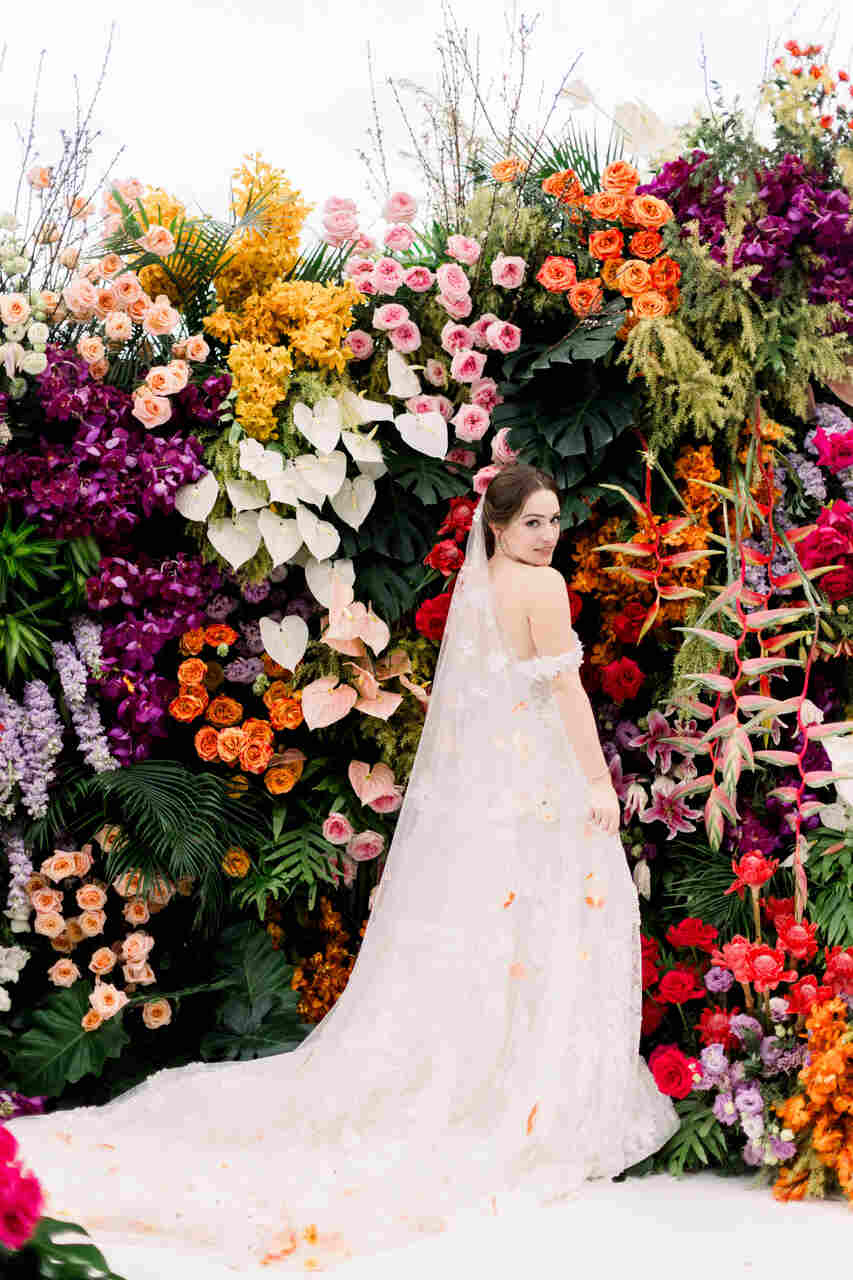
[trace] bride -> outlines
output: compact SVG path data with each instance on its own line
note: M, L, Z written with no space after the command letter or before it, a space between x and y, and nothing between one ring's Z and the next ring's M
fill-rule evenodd
M362 944L344 993L295 1051L254 1061L200 1064L163 1070L108 1104L19 1119L12 1125L23 1155L49 1193L48 1213L82 1222L100 1244L137 1239L222 1256L238 1269L266 1261L281 1271L311 1271L403 1244L472 1214L493 1214L522 1200L543 1205L579 1193L586 1178L610 1178L654 1152L680 1127L674 1107L659 1091L639 1051L641 992L638 900L618 835L619 809L580 676L581 646L572 630L565 580L549 563L559 532L559 498L551 476L516 463L494 477L476 508L440 651L422 738Z

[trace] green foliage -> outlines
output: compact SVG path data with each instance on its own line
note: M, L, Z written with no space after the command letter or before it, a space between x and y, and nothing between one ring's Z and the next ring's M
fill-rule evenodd
M673 842L672 850L662 874L661 881L663 891L661 909L668 921L675 922L687 916L696 917L716 927L724 939L739 934L748 936L751 928L751 905L748 898L740 899L736 893L725 895L733 879L730 857L703 844L689 844L685 841Z
M300 994L290 986L294 970L274 948L266 932L247 922L241 922L226 929L217 943L218 977L227 986L225 996L216 1013L217 1030L209 1032L202 1040L201 1053L205 1060L245 1060L281 1053L296 1048L310 1028L299 1019L296 1012Z
M809 833L811 844L807 869L810 885L809 919L817 924L819 936L826 945L853 946L853 833L848 831L843 835L836 831L821 827Z
M33 1014L30 1027L20 1035L16 1043L14 1055L14 1069L19 1079L26 1080L27 1088L32 1094L59 1095L67 1083L74 1083L87 1074L100 1075L108 1058L118 1058L128 1041L120 1013L107 1020L95 1032L86 1032L81 1025L81 1019L89 1010L89 983L78 980L72 987L53 993Z
M256 868L252 869L235 890L235 896L239 905L244 908L253 905L262 920L269 900L287 899L300 889L307 889L309 911L314 908L319 883L334 884L334 878L328 862L331 849L313 821L285 831L283 827L284 805L274 815L272 834L262 845L259 851Z
M384 557L375 556L368 552L360 558L357 565L355 590L358 599L372 603L375 610L390 626L415 607L424 572L421 562L401 567Z
M87 1232L79 1225L42 1216L34 1234L21 1250L10 1252L0 1244L0 1256L4 1280L123 1280L111 1268L100 1251L90 1239ZM81 1239L69 1241L60 1238L77 1234Z
M681 1121L681 1127L655 1155L655 1164L658 1169L664 1168L671 1176L680 1177L686 1172L707 1167L711 1164L724 1166L729 1160L724 1128L716 1118L706 1098L702 1096L674 1100L675 1107Z

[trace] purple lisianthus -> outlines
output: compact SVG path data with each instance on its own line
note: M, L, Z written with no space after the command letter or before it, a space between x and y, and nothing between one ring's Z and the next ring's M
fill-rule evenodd
M769 1146L771 1154L780 1162L789 1160L797 1154L797 1147L795 1142L784 1140L772 1134L769 1138Z
M757 1085L753 1083L742 1083L737 1086L735 1092L735 1103L739 1112L743 1115L754 1115L763 1114L764 1108L764 1099Z
M263 673L263 659L259 657L246 657L235 659L225 666L224 673L227 679L233 682L247 685L252 684L257 677Z
M701 1050L700 1061L704 1071L710 1078L719 1077L729 1072L730 1062L722 1045L718 1043L712 1043Z
M729 970L716 966L711 966L704 975L704 982L707 989L712 993L719 994L726 992L731 988L735 981L734 976Z
M784 1051L784 1041L775 1036L767 1036L762 1039L759 1047L759 1051L762 1061L767 1068L774 1071L778 1068L779 1060Z
M730 1126L734 1125L739 1119L739 1114L732 1094L728 1092L721 1092L716 1096L712 1109L714 1116L723 1124Z
M759 1021L750 1015L746 1014L735 1014L730 1021L730 1028L733 1034L735 1034L741 1042L745 1042L747 1036L750 1032L755 1034L759 1038L763 1036L763 1029Z

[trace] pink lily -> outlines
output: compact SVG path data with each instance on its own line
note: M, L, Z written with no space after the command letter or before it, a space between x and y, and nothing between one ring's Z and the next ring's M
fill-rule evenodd
M653 763L658 763L661 772L666 773L670 768L672 752L672 747L661 740L673 736L673 732L666 718L658 710L652 710L648 716L648 727L647 732L629 740L629 746L636 749L645 747L648 759Z
M669 833L667 839L672 839L678 832L689 833L695 830L695 823L702 817L700 813L689 808L680 797L673 798L672 793L676 788L676 783L673 779L665 777L657 777L652 784L652 804L639 814L640 821L646 823L659 820L666 825Z

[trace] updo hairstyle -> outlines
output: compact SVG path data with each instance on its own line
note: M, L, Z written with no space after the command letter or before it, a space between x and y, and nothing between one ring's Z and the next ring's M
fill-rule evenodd
M487 557L491 558L495 550L495 538L490 525L491 521L504 528L521 510L529 497L538 490L548 490L560 497L556 484L552 476L531 465L524 463L512 463L504 467L490 482L483 496L483 517L485 542Z

